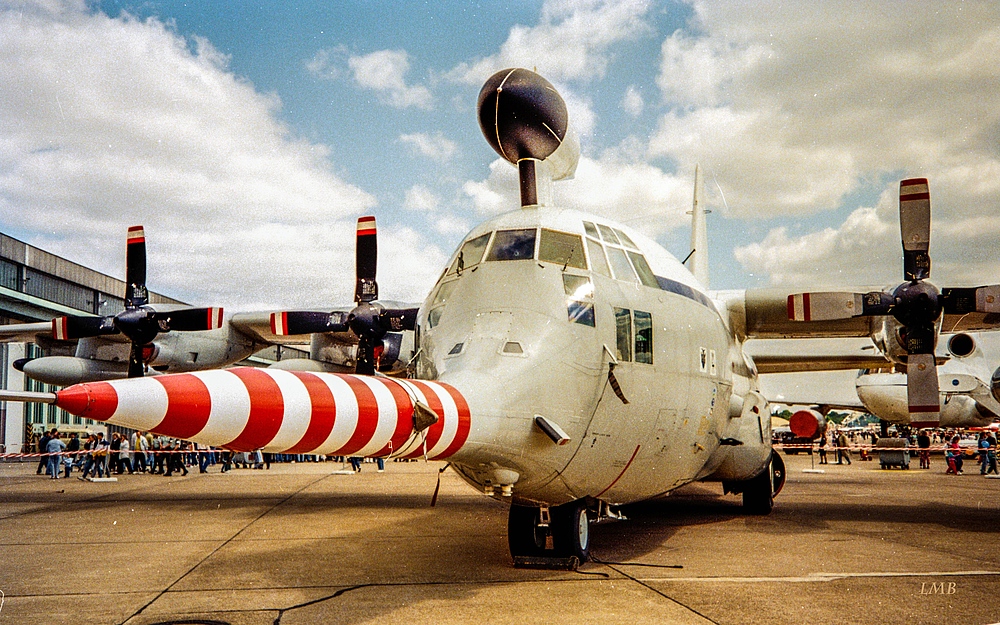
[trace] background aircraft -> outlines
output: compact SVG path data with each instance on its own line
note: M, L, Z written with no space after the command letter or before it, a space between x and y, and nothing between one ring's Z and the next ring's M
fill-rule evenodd
M259 449L304 453L445 459L472 486L509 503L508 541L516 563L533 564L540 558L579 561L589 557L589 521L618 517L617 505L661 495L693 480L720 480L726 492L741 493L747 512L769 513L783 481L782 460L771 451L770 421L754 361L743 348L749 336L870 336L869 323L789 321L786 293L767 291L728 292L719 302L669 253L628 227L553 204L549 182L573 175L580 149L569 129L565 104L552 85L533 72L515 68L492 75L479 93L479 123L491 147L518 168L522 208L481 223L466 236L415 316L414 379L394 379L367 373L385 327L405 326L410 312L374 302L378 290L361 288L358 303L348 316L327 314L331 323L347 325L368 341L352 375L240 368L77 385L52 394L4 394L9 398L49 402L86 417L238 450ZM808 355L797 361L786 353L780 363L787 369L811 367ZM358 283L367 278L359 261Z
M982 427L1000 418L1000 404L997 400L997 389L1000 385L995 368L1000 359L1000 336L992 332L976 332L943 336L937 350L940 419L936 421L924 421L919 413L911 414L907 405L907 373L893 372L891 364L879 364L874 361L861 370L802 373L778 373L761 376L761 390L769 400L782 403L813 405L822 409L843 408L865 411L889 423L919 427ZM850 352L841 341L805 341L800 350L816 353L820 361L838 358L837 354ZM874 352L873 347L867 340L853 340L854 351L858 354ZM864 357L859 357L854 364L862 362Z

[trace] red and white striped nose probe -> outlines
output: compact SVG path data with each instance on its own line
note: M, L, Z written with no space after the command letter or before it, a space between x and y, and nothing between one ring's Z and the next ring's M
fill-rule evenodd
M53 393L4 393L4 399L50 403L82 417L238 451L261 449L274 452L361 456L442 459L453 455L467 441L471 427L470 411L465 398L454 388L444 383L346 374L321 373L252 368L227 369L78 384ZM417 402L437 415L434 423L417 431L414 418Z

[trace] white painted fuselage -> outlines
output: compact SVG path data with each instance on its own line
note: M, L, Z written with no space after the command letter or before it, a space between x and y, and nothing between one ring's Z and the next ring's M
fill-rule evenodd
M476 487L510 493L518 501L558 504L589 497L617 504L652 497L697 479L746 480L763 470L770 455L770 424L750 366L718 310L686 268L655 243L623 227L575 211L544 207L521 209L486 222L470 232L421 309L417 334L416 377L444 381L459 390L469 403L473 426L467 442L450 460L458 472ZM570 440L558 445L535 424L537 416L557 425Z

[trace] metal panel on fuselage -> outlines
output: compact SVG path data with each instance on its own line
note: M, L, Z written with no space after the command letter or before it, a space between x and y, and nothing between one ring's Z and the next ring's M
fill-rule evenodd
M653 325L653 364L630 361L620 362L613 371L628 404L623 403L609 387L605 389L579 450L562 475L577 497L592 496L613 502L626 502L649 497L694 480L716 447L727 417L732 372L727 362L728 336L715 311L690 298L670 292L597 277L598 331L605 345L613 346L615 339L614 308L651 313Z

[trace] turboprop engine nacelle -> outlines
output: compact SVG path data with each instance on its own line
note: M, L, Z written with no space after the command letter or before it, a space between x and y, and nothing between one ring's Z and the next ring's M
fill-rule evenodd
M810 409L802 409L792 414L789 420L789 426L791 430L797 437L815 440L819 438L825 433L827 426L825 417L818 412Z

